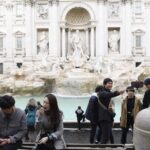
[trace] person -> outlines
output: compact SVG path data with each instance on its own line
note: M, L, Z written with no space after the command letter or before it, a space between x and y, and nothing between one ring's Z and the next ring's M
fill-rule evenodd
M126 143L126 139L128 131L131 125L132 130L133 128L134 120L137 114L141 109L141 107L142 105L140 100L135 96L134 92L135 92L133 87L129 86L126 90L127 94L126 98L123 100L121 109L121 113L120 126L122 129L121 143L124 144Z
M25 137L26 140L31 140L33 143L34 139L33 140L34 135L33 137L35 129L36 117L36 113L37 109L36 100L32 98L30 99L29 100L27 107L26 105L25 111L27 118L27 129L28 127L27 133ZM29 134L33 136L32 137L30 136L31 139L29 139Z
M99 118L98 113L99 109L98 100L98 93L103 90L103 86L99 85L95 88L95 92L93 93L92 94L89 100L85 115L86 119L88 119L90 122L90 138L89 140L92 145L94 143L94 139L96 134L97 125L100 129L100 124L98 120L98 116ZM100 141L100 137L98 137L102 134L99 133L96 143L98 143ZM99 132L102 130L97 131Z
M81 107L82 106L78 106L77 110L75 111L77 118L78 128L80 131L81 127L81 121L82 119L84 123L85 120L85 117L84 112Z
M144 95L143 101L143 105L142 108L144 109L149 107L150 105L150 78L146 78L144 81L144 85L145 85L147 89Z
M43 103L43 107L39 110L38 115L39 118L38 118L40 126L39 127L39 133L37 137L36 141L38 144L36 148L38 150L49 150L60 149L58 150L64 149L65 145L65 143L63 137L63 121L62 119L63 115L61 111L60 111L58 106L56 97L52 94L49 94L45 96Z
M113 83L112 79L108 78L105 78L103 82L104 90L99 93L99 102L100 106L99 111L99 117L100 125L102 133L101 137L102 137L101 143L104 144L108 143L108 142L110 139L110 135L112 128L112 124L113 118L115 114L111 112L108 110L109 104L111 100L112 97L115 97L121 94L123 94L124 91L111 91Z
M27 131L26 115L25 115L24 111L20 110L20 109L15 107L15 100L12 96L8 95L5 95L0 97L0 133L0 150L17 150L20 146L21 148L22 143L22 139L25 135Z
M118 43L119 39L120 39L119 34L117 30L113 30L113 31L109 37L108 41L111 53L112 52L119 52L119 47Z

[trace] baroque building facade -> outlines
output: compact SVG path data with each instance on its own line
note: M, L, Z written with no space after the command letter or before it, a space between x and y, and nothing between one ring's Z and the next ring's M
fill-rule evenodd
M8 71L8 68L14 68L14 66L23 64L30 65L40 62L44 64L48 61L54 60L58 58L63 60L67 59L68 60L74 56L79 55L79 51L87 60L106 57L113 59L130 59L136 63L149 62L150 54L150 27L150 0L0 0L0 73L2 74ZM77 59L78 63L74 67L80 67L79 59Z

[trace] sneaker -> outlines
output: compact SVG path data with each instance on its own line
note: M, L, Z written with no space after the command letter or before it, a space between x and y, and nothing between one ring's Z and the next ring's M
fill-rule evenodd
M96 140L95 143L96 144L98 144L100 142Z

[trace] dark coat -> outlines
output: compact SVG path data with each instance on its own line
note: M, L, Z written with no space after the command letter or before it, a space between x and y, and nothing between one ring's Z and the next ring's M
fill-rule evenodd
M107 110L102 107L99 105L99 121L105 121L112 122L113 120L113 116L111 114L110 112L109 114L108 107L111 100L111 98L115 97L121 94L117 91L113 92L107 89L104 89L104 91L101 91L99 94L99 99L103 105L107 108Z
M98 111L99 107L98 102L98 98L97 93L93 93L90 98L89 101L85 114L86 119L90 120L92 123L97 123L98 121Z
M143 102L143 109L148 108L150 104L150 90L147 90L144 95Z

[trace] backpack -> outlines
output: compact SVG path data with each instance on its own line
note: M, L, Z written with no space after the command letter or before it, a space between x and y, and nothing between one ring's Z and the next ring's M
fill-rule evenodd
M32 110L28 109L27 118L27 125L30 126L34 126L36 121L36 109Z

